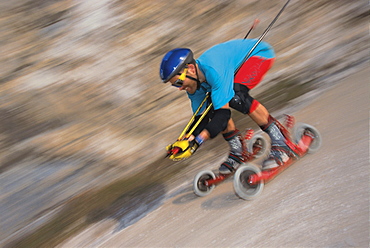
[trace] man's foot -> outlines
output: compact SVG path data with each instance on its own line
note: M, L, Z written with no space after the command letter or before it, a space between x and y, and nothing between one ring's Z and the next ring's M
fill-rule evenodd
M226 161L222 163L218 171L222 174L229 174L235 171L244 160L243 156L246 152L246 147L244 143L244 141L239 131L235 130L230 132L223 134L224 139L227 141L230 147L230 152L228 157Z
M236 171L242 162L243 160L243 158L230 153L228 158L227 158L225 162L223 162L219 168L220 175L221 174L222 174L226 175Z
M262 169L264 170L276 168L282 165L289 160L289 158L293 156L293 153L289 147L285 146L272 146L270 154L268 158L263 162Z
M295 156L294 152L290 149L286 143L286 140L282 130L280 128L282 125L274 118L270 115L268 118L268 123L259 127L268 134L271 139L271 151L269 157L264 161L262 166L263 170L276 168L282 165L289 160L289 158Z

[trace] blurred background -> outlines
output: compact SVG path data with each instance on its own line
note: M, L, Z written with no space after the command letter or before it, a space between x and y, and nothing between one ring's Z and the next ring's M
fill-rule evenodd
M131 200L121 196L136 189L149 188L159 193L152 197L158 199L165 190L161 185L184 170L193 172L203 167L201 162L209 161L218 151L212 152L212 143L207 147L211 152L185 162L175 163L164 159L166 144L173 143L192 114L186 94L160 82L159 63L166 52L177 47L190 47L197 57L209 47L231 39L243 38L256 18L261 21L249 38L258 38L280 10L285 1L250 0L204 0L198 1L134 0L0 0L0 176L1 192L0 215L0 246L19 244L25 240L36 240L34 246L55 244L83 228L87 224L117 212L117 198L120 206ZM292 0L265 38L274 48L277 55L276 62L261 84L251 93L279 117L280 111L295 111L343 78L368 65L369 46L368 27L368 1L326 0ZM234 112L241 129L254 126L250 121ZM146 198L140 192L130 194ZM62 214L68 212L68 219Z

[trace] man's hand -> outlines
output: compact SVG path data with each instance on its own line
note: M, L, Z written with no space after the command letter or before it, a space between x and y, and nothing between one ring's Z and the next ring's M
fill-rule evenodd
M188 141L190 140L180 140L182 141L177 141L171 145L167 146L166 148L168 152L169 158L175 161L178 161L186 159L190 157L199 147L198 141L197 143L196 140Z

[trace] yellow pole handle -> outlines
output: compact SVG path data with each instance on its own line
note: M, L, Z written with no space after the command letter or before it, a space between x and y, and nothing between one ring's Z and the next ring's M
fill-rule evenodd
M209 93L207 93L205 97L194 114L193 115L192 117L180 135L177 140L182 140L183 137L190 126L193 122L196 116L200 110L201 109L208 98L209 97ZM205 114L203 113L202 117L200 118L203 119ZM195 127L199 125L200 121L199 123L199 120ZM206 110L207 112L210 110L207 111L208 108ZM210 107L212 105L211 103ZM193 129L195 129L194 127Z

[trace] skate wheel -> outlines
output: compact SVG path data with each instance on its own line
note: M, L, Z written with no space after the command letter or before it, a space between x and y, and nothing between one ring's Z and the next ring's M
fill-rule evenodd
M261 170L256 166L252 164L249 163L245 165L240 167L236 172L234 176L234 188L236 195L242 199L247 200L252 200L256 198L261 194L264 187L264 182L262 181L256 184L252 185L248 182L251 175L256 175L261 176Z
M270 149L270 144L267 139L263 135L259 134L255 134L251 139L247 141L247 148L250 153L254 154L256 160L262 157L266 157L269 153Z
M197 174L194 179L193 186L193 190L196 195L202 197L207 195L211 193L213 190L215 186L216 185L212 185L210 186L206 185L205 181L210 179L214 179L216 178L215 174L211 171L207 170L208 171L202 171Z
M321 147L322 141L321 135L318 130L314 127L310 125L303 123L297 123L293 129L292 134L293 139L295 143L298 143L301 138L305 132L310 132L314 137L314 138L307 151L307 153L313 153L315 152Z

